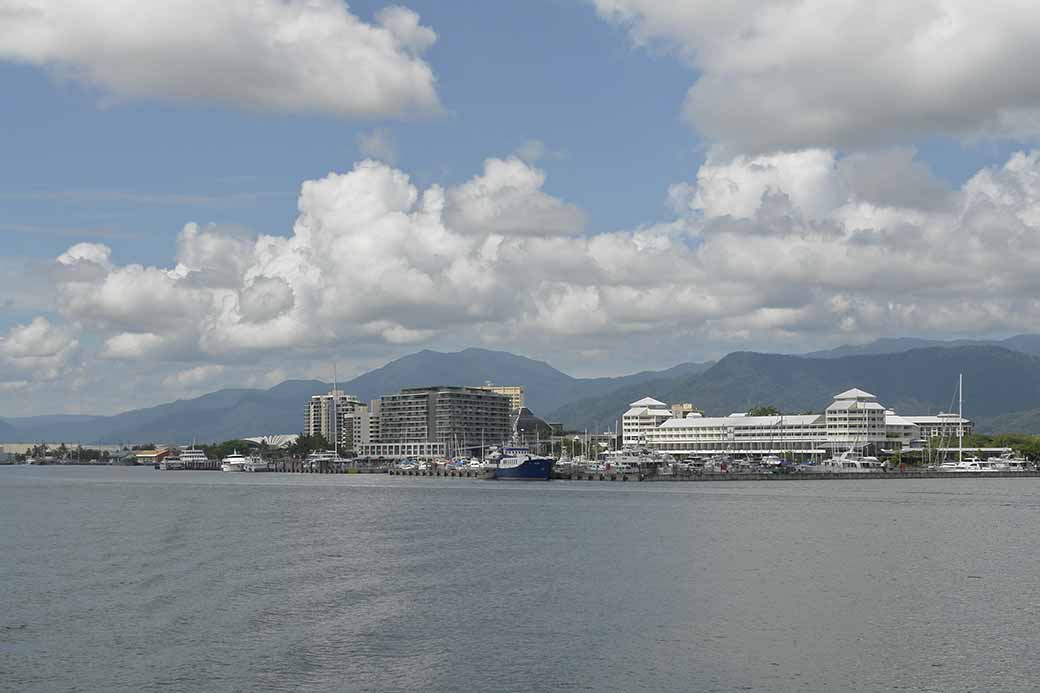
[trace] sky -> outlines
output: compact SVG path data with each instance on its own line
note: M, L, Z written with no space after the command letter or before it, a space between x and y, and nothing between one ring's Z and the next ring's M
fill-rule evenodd
M0 0L0 417L56 413L110 413L231 387L268 387L289 378L349 377L420 349L492 348L539 358L573 375L611 375L713 359L737 349L796 353L888 336L997 337L1040 330L1040 153L1040 79L1035 76L1040 9L1016 0L826 1L527 0L523 2L342 2L338 0L169 0Z

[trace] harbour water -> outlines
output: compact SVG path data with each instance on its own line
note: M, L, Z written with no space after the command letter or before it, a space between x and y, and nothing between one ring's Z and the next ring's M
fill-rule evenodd
M630 484L560 481L516 484L464 479L417 479L372 475L215 474L118 467L0 467L0 689L25 690L586 690L926 691L1035 690L1040 680L1040 554L1036 529L1040 511L1040 478L950 481L927 479L768 483Z

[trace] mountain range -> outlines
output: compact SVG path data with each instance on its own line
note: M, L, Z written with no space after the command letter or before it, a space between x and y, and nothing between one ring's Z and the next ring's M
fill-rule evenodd
M669 369L608 378L575 378L539 361L501 351L470 349L449 353L426 350L403 357L338 385L364 402L407 387L434 385L522 384L525 388L527 405L545 420L562 422L569 430L610 430L631 402L648 395L669 403L690 402L709 415L723 415L761 405L774 405L786 412L821 411L836 393L853 386L875 393L882 403L902 414L930 414L954 408L957 375L965 374L965 413L976 421L978 430L1040 433L1040 335L1022 335L999 341L964 340L945 342L907 338L879 340L867 345L842 347L798 356L736 351L713 363L684 363ZM289 380L269 389L224 389L203 396L109 416L51 415L0 420L0 441L76 441L84 443L207 442L264 434L298 432L302 427L306 401L311 395L328 392L330 384L315 380Z
M963 339L943 341L939 340L908 337L882 338L863 345L844 345L832 349L812 352L803 355L812 358L838 358L846 356L901 353L913 349L937 347L982 346L996 346L1027 354L1040 355L1040 335L1022 334L999 340L979 340Z
M731 353L702 373L675 379L665 379L626 386L603 396L570 402L548 416L574 427L595 430L611 427L629 404L647 395L668 403L691 402L707 415L724 415L770 404L787 413L820 412L832 401L832 395L856 386L877 395L883 405L905 415L923 415L955 410L958 374L965 376L965 414L976 421L979 431L1040 432L1040 357L994 346L971 346L915 348L901 353L824 358L743 352Z
M311 395L327 393L332 385L316 380L289 380L267 390L253 389L224 389L197 398L106 416L54 415L0 420L0 440L26 442L42 440L107 444L151 442L186 443L195 440L202 443L263 434L299 432L303 427L306 402ZM543 362L505 352L473 348L449 354L427 350L408 355L337 386L365 402L408 387L442 385L523 384L527 406L537 411L550 411L576 399L601 396L616 389L662 379L685 377L706 370L711 364L685 363L663 371L646 371L622 377L598 378L574 378Z

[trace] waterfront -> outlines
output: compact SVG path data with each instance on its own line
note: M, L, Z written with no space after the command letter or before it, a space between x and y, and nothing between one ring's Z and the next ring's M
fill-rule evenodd
M493 483L479 480L352 475L167 473L135 467L0 467L0 552L0 678L14 690L296 690L647 690L1025 690L1040 678L1033 654L1039 644L1040 591L1035 582L1040 482L1037 478L945 480L918 479L732 484Z

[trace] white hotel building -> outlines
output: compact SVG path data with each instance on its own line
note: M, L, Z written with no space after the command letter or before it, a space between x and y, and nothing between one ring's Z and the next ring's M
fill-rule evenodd
M876 396L858 389L851 389L834 396L834 400L822 414L759 416L736 414L724 417L705 417L696 412L674 417L666 404L647 398L634 402L623 418L623 444L645 446L653 450L678 455L709 455L720 454L757 456L791 454L801 456L830 455L849 450L877 452L902 450L916 445L921 438L921 429L911 417L902 417L878 404ZM971 422L961 419L966 432L970 430Z
M650 397L646 397L630 404L630 409L622 416L622 439L624 445L648 445L648 435L673 417L673 413L668 405Z

